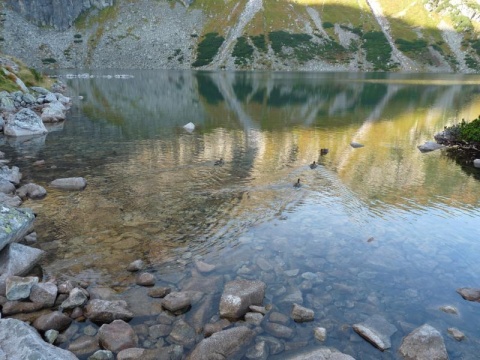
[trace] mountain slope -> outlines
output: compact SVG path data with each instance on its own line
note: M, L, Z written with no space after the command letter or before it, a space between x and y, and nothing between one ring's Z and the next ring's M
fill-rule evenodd
M22 10L3 4L0 30L2 34L1 51L19 57L33 67L86 68L126 68L183 69L187 68L214 69L333 70L433 72L480 72L480 2L476 0L294 0L189 0L117 0L111 7L109 1L91 2L71 26L66 29L38 25L45 24L45 13L36 14L36 10L52 0L28 0ZM69 12L60 13L49 19L52 24L65 24L64 20L54 17L71 16Z

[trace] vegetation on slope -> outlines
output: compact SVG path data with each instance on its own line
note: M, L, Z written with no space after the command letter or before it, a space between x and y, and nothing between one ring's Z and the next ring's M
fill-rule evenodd
M51 79L46 77L35 69L31 68L28 68L25 64L18 60L4 55L0 53L0 58L8 58L8 60L14 62L18 67L18 72L15 72L11 66L0 66L0 91L5 91L12 92L20 90L20 87L16 84L17 76L27 87L34 86L38 86L49 87L51 84ZM5 68L9 73L7 76L4 71Z

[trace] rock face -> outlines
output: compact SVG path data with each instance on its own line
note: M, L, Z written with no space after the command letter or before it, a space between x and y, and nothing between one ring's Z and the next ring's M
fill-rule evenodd
M374 315L363 322L353 325L353 329L361 336L374 345L374 346L383 351L391 347L391 343L390 338L397 330L395 326L391 324L383 317L379 315Z
M441 335L436 329L429 325L425 324L411 332L409 335L404 338L398 352L402 355L404 360L448 360L448 356L444 342L444 341Z
M16 360L25 359L48 360L54 359L65 360L79 360L72 353L49 344L42 339L36 330L23 322L15 319L0 319L0 338L1 350L0 355L5 356L1 358Z
M254 331L244 326L240 326L232 329L225 330L215 333L210 337L201 341L187 358L187 360L206 360L213 359L212 355L216 354L216 359L231 359L233 360L241 358L255 335Z
M226 318L237 319L245 315L248 310L250 305L260 305L262 304L265 292L266 284L260 281L235 280L226 284L220 302L220 316Z
M41 118L34 112L28 108L24 108L15 114L10 116L5 126L4 130L4 134L10 136L42 135L47 133L48 131L44 125Z
M102 9L113 4L113 0L87 0L79 1L59 0L55 1L51 0L26 0L21 2L14 0L6 0L6 2L11 8L39 26L51 26L60 30L64 30L70 27L78 16L83 12L93 7L100 9Z

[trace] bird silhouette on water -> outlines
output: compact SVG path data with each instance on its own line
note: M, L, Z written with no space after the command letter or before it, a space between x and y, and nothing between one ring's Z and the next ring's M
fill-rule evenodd
M221 159L215 161L214 165L217 166L222 166L224 165L224 161L223 158L219 158Z
M318 164L317 165L316 161L312 161L314 162L311 164L310 163L310 168L313 169L317 168Z
M299 188L301 187L300 178L299 178L296 183L294 183L293 187L295 188Z

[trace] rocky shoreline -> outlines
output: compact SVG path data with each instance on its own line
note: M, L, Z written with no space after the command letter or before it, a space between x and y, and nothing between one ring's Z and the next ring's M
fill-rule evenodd
M188 265L182 271L158 275L140 259L124 266L133 287L120 295L111 288L74 280L58 281L54 278L46 279L32 271L46 253L35 248L34 213L21 207L22 199L41 199L46 196L46 188L33 184L22 184L20 168L5 165L0 169L0 227L4 230L0 235L0 298L1 311L0 328L0 354L10 359L24 359L34 354L40 359L165 359L209 359L214 354L226 359L264 359L277 356L283 359L353 359L350 348L340 350L323 346L328 338L328 320L323 313L324 306L336 299L329 299L321 287L324 274L296 269L281 270L277 260L249 254L249 260L235 262L233 275L226 275L221 264L193 257L186 251L178 257ZM29 88L28 92L4 93L0 96L4 136L26 139L46 134L45 119L66 120L70 100L61 93L66 88L57 82L52 91L41 88ZM441 331L429 324L410 328L397 350L403 359L449 359ZM363 321L350 323L348 327L381 351L393 349L392 338L399 329L378 310L373 299ZM83 177L53 180L48 186L81 192L87 184ZM480 301L480 290L464 288L457 291L468 301ZM335 288L353 298L355 290L344 284L332 284ZM457 341L462 341L466 335L452 326L447 332ZM458 314L454 306L445 306L438 310L450 314ZM266 281L277 275L277 283ZM318 346L308 348L312 339ZM62 109L53 116L52 109Z

